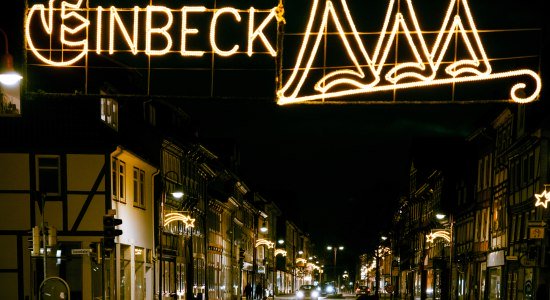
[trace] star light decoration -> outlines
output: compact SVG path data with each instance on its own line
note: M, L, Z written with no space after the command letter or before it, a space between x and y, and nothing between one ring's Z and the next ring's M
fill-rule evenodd
M287 254L286 250L280 249L276 249L275 252L275 256L280 255L284 256L285 258L287 255Z
M413 0L390 0L380 35L373 50L371 51L356 27L346 0L314 0L295 66L283 87L277 91L278 104L282 105L317 100L324 101L346 96L431 86L491 80L514 77L520 77L532 80L533 90L529 93L525 92L526 82L520 80L510 88L510 99L517 103L528 103L533 101L539 96L541 89L541 79L537 73L528 69L519 69L501 72L493 72L489 57L484 48L467 0L450 0L446 14L434 41L425 37L428 32L422 29L414 8ZM340 55L349 59L349 67L335 68L323 73L323 76L311 87L307 87L310 73L315 69L314 62L320 54L330 21L336 26L335 36L340 38L343 45ZM409 46L411 60L393 64L390 59L398 40ZM454 50L452 41L463 46L464 51ZM455 55L455 61L448 64L444 59L449 55Z
M303 258L297 258L296 261L297 264L303 263L304 264L308 263L307 262L307 260Z
M428 243L432 243L437 238L442 238L446 240L448 242L450 242L450 234L448 231L444 230L439 230L437 231L431 232L430 234L426 235L427 241Z
M164 227L165 226L174 221L182 221L186 227L190 228L194 228L194 225L195 219L194 219L187 215L185 215L181 213L169 213L165 215Z
M270 250L270 248L274 248L275 243L265 239L258 239L256 242L255 246L257 247L261 245L266 245Z
M535 194L536 201L535 206L535 207L539 206L543 206L546 210L549 200L550 202L550 193L547 193L546 189L540 194Z

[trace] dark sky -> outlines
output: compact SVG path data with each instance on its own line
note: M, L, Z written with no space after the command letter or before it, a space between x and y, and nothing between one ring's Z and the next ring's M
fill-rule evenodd
M283 212L310 234L321 249L331 243L344 245L348 251L339 255L343 261L353 261L357 255L370 249L376 237L390 222L392 209L399 196L406 195L409 163L408 148L413 137L465 136L486 113L493 112L497 105L391 105L369 106L362 105L346 106L323 105L285 106L246 103L216 104L206 102L201 104L185 105L187 112L199 122L200 136L206 139L234 139L239 146L241 157L241 177L251 188L279 205Z

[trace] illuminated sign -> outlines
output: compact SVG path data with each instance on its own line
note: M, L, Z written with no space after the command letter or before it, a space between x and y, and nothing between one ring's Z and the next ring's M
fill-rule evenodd
M313 263L309 263L306 265L310 268L316 270L314 269L320 270L320 267Z
M164 226L165 226L175 221L182 221L186 227L191 228L195 227L194 226L195 219L194 219L187 215L185 215L181 213L169 213L165 215Z
M539 206L543 206L546 210L547 206L547 205L550 200L549 193L547 193L546 189L540 194L536 194L534 195L536 199L535 207Z
M242 46L237 44L222 49L217 40L217 29L225 22L244 23L247 29L247 37L246 50L240 52L250 56L254 55L255 44L261 43L270 56L276 56L276 51L264 32L268 24L282 19L278 7L261 10L251 7L246 10L229 7L210 9L203 6L184 6L178 9L172 9L164 6L150 5L145 7L121 8L113 6L106 8L99 6L94 8L82 7L84 0L78 0L75 4L65 1L61 1L60 8L56 6L56 0L50 0L47 7L43 4L35 4L27 11L25 25L25 36L29 50L40 60L47 65L62 67L72 65L84 58L90 50L98 54L106 52L112 54L118 51L128 51L133 54L144 53L149 56L159 56L172 52L179 52L181 56L201 57L207 51L203 49L192 49L188 44L200 31L188 20L199 14L211 14L208 33L211 52L221 56L229 56L238 52ZM133 21L131 27L123 21L122 14L130 17ZM122 40L125 45L124 49L116 49L115 40ZM177 14L181 21L177 25L174 19ZM38 40L43 41L45 35L47 44L39 44ZM248 21L243 20L244 14L248 14ZM261 18L257 17L258 13L268 16ZM90 42L90 37L95 38L95 43ZM42 32L37 31L36 27L42 27ZM53 48L51 44L60 46Z
M27 50L42 64L47 66L66 67L81 65L88 67L89 55L112 55L119 53L159 57L171 54L184 58L201 58L209 54L223 58L242 54L252 56L256 53L281 58L283 37L293 35L301 39L293 49L286 44L285 52L298 52L289 69L284 69L280 59L276 63L276 95L278 104L330 102L343 98L427 87L454 86L460 84L501 80L514 80L510 87L503 88L506 98L517 103L529 103L539 98L542 82L537 72L527 68L501 70L487 54L467 0L450 0L435 30L425 30L415 12L412 0L390 0L379 31L374 34L360 31L348 5L347 0L309 0L312 2L305 27L296 33L287 34L278 28L276 40L270 31L277 25L286 23L282 1L277 6L260 9L249 7L245 9L232 7L210 8L198 5L173 8L161 5L149 5L129 7L88 7L90 2L81 0L46 0L28 7L24 24ZM321 60L327 60L327 40L343 45L334 56L347 62L337 66L315 66ZM240 38L222 33L228 27L242 30Z
M257 247L261 245L264 245L268 247L269 248L273 248L275 244L274 242L269 241L265 239L258 239L256 242L255 246Z
M297 258L296 261L296 263L301 264L306 264L307 262L307 260L303 258Z
M442 238L448 242L452 241L451 240L450 234L448 231L444 230L438 230L440 231L435 231L427 235L426 234L427 241L428 243L435 242L433 241L437 238Z
M424 37L411 0L406 0L406 7L400 9L400 1L390 0L380 34L373 50L369 53L368 48L373 48L363 42L350 13L346 0L325 0L323 6L320 0L314 0L306 29L295 65L284 85L278 92L278 105L318 100L323 101L346 96L419 87L488 80L513 77L531 77L534 87L530 94L526 92L526 83L519 82L511 87L510 98L517 103L527 103L536 99L541 89L541 81L539 75L532 70L522 69L503 72L493 72L470 10L467 0L450 0L446 14L435 39L430 43ZM337 30L337 34L344 47L341 55L350 59L352 67L331 69L315 83L312 92L304 87L312 68L313 63L320 49L325 33L331 21ZM406 43L411 57L410 61L388 64L388 58L391 50L397 47L398 34L401 43ZM460 40L465 49L463 57L457 57L445 67L443 60L453 49L448 46L455 40ZM338 1L340 10L335 8Z

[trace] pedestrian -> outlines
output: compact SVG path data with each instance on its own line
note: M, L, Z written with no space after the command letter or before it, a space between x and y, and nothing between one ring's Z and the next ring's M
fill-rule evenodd
M256 299L261 300L262 300L263 296L263 288L261 284L258 284L256 287Z
M252 287L250 283L246 283L248 284L246 285L244 290L245 294L247 300L252 300Z

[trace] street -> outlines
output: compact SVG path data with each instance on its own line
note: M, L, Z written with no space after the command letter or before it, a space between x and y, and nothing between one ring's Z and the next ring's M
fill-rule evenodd
M318 300L342 299L350 299L365 300L376 299L374 295L366 296L362 296L358 297L353 294L347 294L345 293L340 295L327 297L319 297ZM275 298L278 300L297 300L298 298L297 299L295 295L277 295ZM389 295L381 293L378 298L379 299L390 299Z

